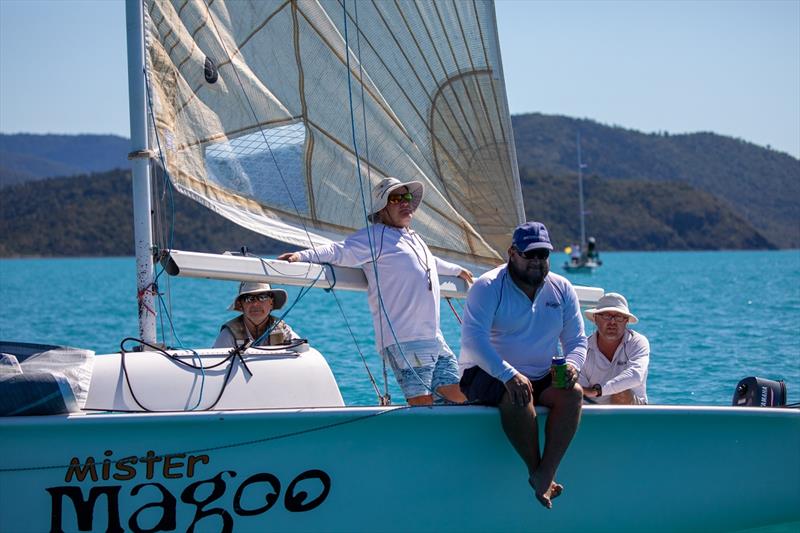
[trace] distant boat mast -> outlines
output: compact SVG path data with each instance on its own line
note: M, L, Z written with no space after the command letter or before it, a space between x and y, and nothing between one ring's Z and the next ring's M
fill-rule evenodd
M582 162L581 149L581 142L580 131L577 134L577 151L578 169L579 173L578 177L579 199L579 209L580 231L580 241L581 251L583 252L586 246L585 219L583 184L582 171L585 166Z

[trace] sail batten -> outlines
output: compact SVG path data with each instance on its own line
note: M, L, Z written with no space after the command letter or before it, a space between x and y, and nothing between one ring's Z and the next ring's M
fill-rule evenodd
M431 0L345 2L341 0L298 1L146 0L147 67L153 102L154 127L165 164L177 190L243 227L298 246L314 246L342 238L365 225L371 187L387 175L425 183L425 195L413 226L439 254L464 263L492 266L503 260L512 229L524 218L492 2L478 0L435 2Z

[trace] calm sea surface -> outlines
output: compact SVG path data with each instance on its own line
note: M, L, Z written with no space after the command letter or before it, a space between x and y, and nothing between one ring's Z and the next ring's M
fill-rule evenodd
M800 250L773 252L709 252L603 253L604 266L596 274L568 275L575 285L589 285L623 293L641 322L634 328L649 338L652 350L647 392L652 404L730 405L736 383L747 375L786 380L790 402L800 402ZM118 351L121 338L137 335L134 258L0 260L0 339L69 345L95 350L98 354ZM358 354L359 349L383 388L382 367L374 348L371 321L364 293L336 292L354 336L350 334L333 295L314 289L298 302L285 319L327 357L348 404L373 405L376 397ZM168 304L175 330L166 337L169 344L195 348L211 346L221 324L234 315L226 310L236 291L237 283L171 278L163 276L161 290L171 289ZM459 326L447 304L442 302L442 330L457 355L460 342ZM388 384L396 403L403 399L390 374ZM551 265L560 274L565 255L554 254ZM297 297L298 289L289 287L290 303ZM461 302L455 302L460 315Z

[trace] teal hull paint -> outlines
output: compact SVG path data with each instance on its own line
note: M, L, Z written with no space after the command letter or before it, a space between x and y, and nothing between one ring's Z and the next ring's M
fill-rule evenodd
M67 417L0 418L0 502L0 531L44 531L51 528L54 498L44 489L79 487L85 499L91 487L103 487L92 512L92 530L108 529L108 501L116 499L121 529L150 528L174 510L173 530L184 531L194 522L197 531L219 531L229 516L235 531L444 531L571 531L587 528L597 531L738 530L800 520L800 411L780 409L592 406L585 409L579 430L557 476L566 489L550 511L539 506L528 487L524 467L504 437L495 409L476 407L409 408L356 408L162 414L97 414ZM301 481L290 491L290 483L305 471L320 471L330 478L330 489L316 508L292 513L287 508L286 493L307 491L306 503L323 494L320 479ZM145 464L135 464L136 476L128 480L115 479L129 474L113 463L127 456L144 456L150 449L157 455L185 453L171 460L165 479L163 462L154 462L150 480ZM94 457L98 480L65 480L70 459L84 460ZM68 496L58 496L64 508L56 525L67 531L77 530L75 507ZM244 482L255 474L272 474L281 486ZM246 514L265 505L264 494L279 492L276 502L262 513ZM53 465L60 468L11 472L7 469ZM105 481L102 466L105 450L112 450ZM218 493L212 493L212 481L192 487L193 482L215 479ZM196 458L189 476L189 456ZM144 506L161 501L165 507Z

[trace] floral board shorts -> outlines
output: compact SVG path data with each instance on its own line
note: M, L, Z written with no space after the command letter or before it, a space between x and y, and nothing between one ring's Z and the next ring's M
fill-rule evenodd
M406 398L429 395L438 388L445 385L459 384L459 369L455 355L443 339L439 338L430 339L405 342L386 347L382 351L382 355L391 367L398 382ZM444 403L443 399L434 395L434 403Z

